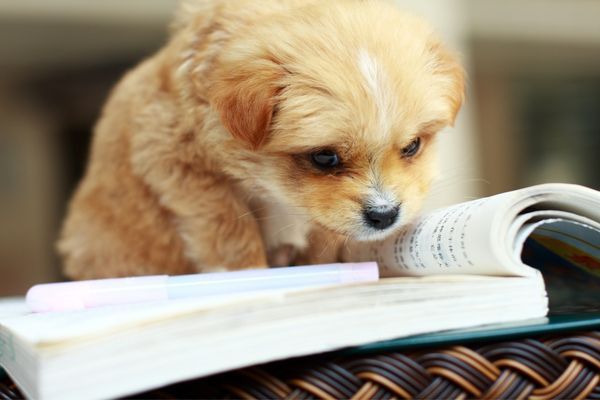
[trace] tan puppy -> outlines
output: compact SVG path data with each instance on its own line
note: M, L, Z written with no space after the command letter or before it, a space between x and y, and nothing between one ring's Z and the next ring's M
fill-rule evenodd
M340 242L346 237L362 240L382 238L416 215L435 172L433 139L437 131L453 122L463 98L463 71L424 22L382 1L223 0L210 2L190 1L183 4L176 18L171 39L162 50L129 73L115 89L97 125L88 170L71 203L59 245L67 276L77 279L125 275L209 271L219 267L233 269L299 262L323 262L336 260Z

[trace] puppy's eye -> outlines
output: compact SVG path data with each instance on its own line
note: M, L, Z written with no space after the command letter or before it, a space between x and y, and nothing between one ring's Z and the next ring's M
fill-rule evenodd
M417 154L421 146L421 139L418 137L411 141L408 145L401 149L401 156L404 158L409 158Z
M311 154L311 159L314 164L321 169L328 169L336 167L340 164L340 159L337 153L331 150L320 150Z

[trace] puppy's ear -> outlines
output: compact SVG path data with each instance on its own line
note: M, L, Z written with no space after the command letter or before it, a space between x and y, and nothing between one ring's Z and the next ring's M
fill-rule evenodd
M280 88L280 81L284 71L282 67L276 61L269 59L257 58L248 62L221 66L214 76L210 91L210 101L220 114L221 121L234 137L248 144L251 149L258 149L266 141L273 115L277 95Z
M435 42L431 44L430 48L435 57L434 68L435 73L440 76L443 87L444 95L449 103L450 107L450 121L453 126L457 115L464 101L465 95L465 72L457 57L442 46L441 42Z

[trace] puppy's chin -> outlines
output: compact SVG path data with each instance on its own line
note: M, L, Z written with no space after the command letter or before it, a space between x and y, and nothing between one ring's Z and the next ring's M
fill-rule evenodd
M348 235L351 239L362 242L377 241L385 239L400 231L404 224L400 220L391 226L383 230L374 229L365 226L357 230L353 234Z
M385 229L377 229L370 227L365 224L361 224L354 229L350 230L346 232L337 232L342 234L352 240L357 241L364 242L377 241L385 239L398 233L407 222L400 219L390 226Z

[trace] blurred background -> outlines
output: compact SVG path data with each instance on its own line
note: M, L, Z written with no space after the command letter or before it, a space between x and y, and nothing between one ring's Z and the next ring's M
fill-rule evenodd
M427 0L396 0L400 5L429 19L448 43L461 54L469 75L469 91L466 105L455 127L442 133L442 176L432 192L429 208L543 182L562 181L583 184L600 190L600 0ZM123 73L145 57L149 56L165 42L168 22L176 4L176 0L107 0L92 2L76 0L2 0L0 8L0 296L23 294L31 284L60 279L60 265L54 251L54 244L69 198L84 170L92 127L111 88Z

